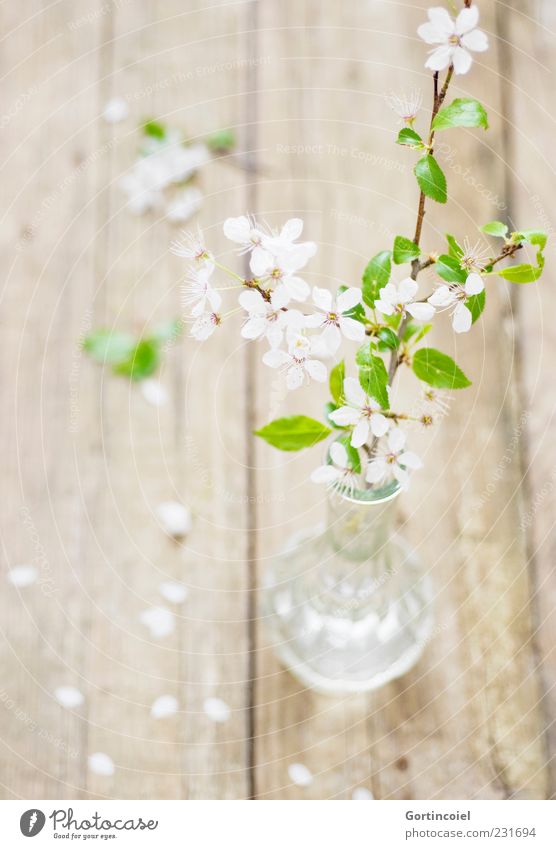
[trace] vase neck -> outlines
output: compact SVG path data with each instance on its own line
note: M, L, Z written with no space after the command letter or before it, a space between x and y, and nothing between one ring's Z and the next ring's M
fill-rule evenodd
M377 556L387 543L392 534L398 498L375 502L353 502L332 491L328 499L327 531L333 548L344 557L357 560L373 558Z

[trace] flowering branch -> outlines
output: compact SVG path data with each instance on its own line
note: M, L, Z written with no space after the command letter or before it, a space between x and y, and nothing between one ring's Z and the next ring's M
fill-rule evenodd
M455 19L439 6L428 10L428 22L419 26L418 35L433 47L425 64L433 73L433 103L425 140L415 129L421 100L418 94L409 99L393 96L390 101L404 123L395 142L419 154L414 169L419 195L414 237L395 236L393 248L374 255L364 269L361 286L341 286L336 294L319 287L310 288L301 275L317 248L313 242L298 242L304 228L301 219L291 219L278 232L261 226L247 216L227 219L223 231L242 253L249 254L248 276L241 276L217 261L200 234L186 235L173 251L191 261L193 268L186 279L183 298L193 317L192 335L199 340L207 339L227 316L220 313L222 288L211 283L215 268L232 278L245 319L240 333L246 340L265 339L270 347L262 357L263 364L283 372L287 389L294 390L312 380L323 383L328 379L331 399L326 406L324 423L304 415L279 418L257 431L257 435L282 451L300 450L333 436L327 462L315 470L311 479L340 490L380 486L394 479L406 487L410 472L422 465L418 457L406 448L405 422L428 426L446 413L449 404L444 391L466 388L471 382L450 356L421 344L437 315L449 311L455 333L467 333L486 307L485 279L493 275L517 284L537 281L543 271L546 234L535 229L510 233L504 222L492 221L481 227L482 232L504 243L492 257L464 238L462 243L448 233L444 250L423 252L421 246L427 202L446 204L449 197L446 178L433 152L437 133L458 128L488 128L487 112L479 101L460 97L445 105L453 75L468 73L475 53L488 49L487 35L477 28L479 12L467 1ZM395 409L395 376L402 365L412 370L420 388L420 396L411 411ZM357 372L357 378L347 374L343 358L328 371L327 364L346 342L357 342L356 354L347 364ZM536 262L496 268L503 260L511 259L526 243L536 252ZM433 292L424 298L419 296L418 274L430 267L438 278ZM397 282L393 278L393 267L407 265L409 272Z

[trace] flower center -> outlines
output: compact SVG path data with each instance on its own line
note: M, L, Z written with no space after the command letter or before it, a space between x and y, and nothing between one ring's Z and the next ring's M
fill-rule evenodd
M327 315L327 321L329 324L333 324L337 326L339 325L339 317L337 313L333 312L329 312Z
M460 38L459 36L454 34L455 35L450 36L449 39L449 43L455 46L459 45L460 43Z
M281 269L279 268L274 268L271 273L270 276L274 279L279 279L281 278L283 273Z

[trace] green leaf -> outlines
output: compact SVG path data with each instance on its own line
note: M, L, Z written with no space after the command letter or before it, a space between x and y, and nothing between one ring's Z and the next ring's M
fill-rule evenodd
M369 344L361 347L356 354L356 361L359 367L359 378L360 384L369 397L374 398L384 410L389 408L389 401L387 389L388 383L388 374L382 358L374 355Z
M276 419L254 433L272 446L284 451L294 451L313 446L327 437L333 431L324 424L304 415L295 415Z
M381 351L395 350L399 346L400 342L398 335L390 328L384 327L379 331L378 338L379 339L378 346L378 350Z
M205 142L210 149L216 153L225 152L234 148L236 144L236 140L234 132L230 129L221 129L211 134L205 138Z
M475 323L482 313L485 307L486 301L486 290L483 289L483 291L476 295L468 297L465 304L470 311L472 316L472 323Z
M463 372L449 356L433 348L421 348L413 355L413 371L419 379L437 388L456 389L464 388L472 384Z
M413 345L417 344L423 337L429 333L433 326L432 323L426 324L415 324L411 322L406 327L404 335L404 341L408 341L413 338Z
M466 271L461 266L457 259L449 255L441 255L436 262L435 267L436 273L443 279L448 282L465 283L468 275Z
M399 133L396 143L402 145L421 150L424 148L424 143L420 135L416 131L408 127L404 127Z
M161 123L157 121L153 120L147 120L143 125L143 133L148 136L161 140L163 140L166 136L166 130L165 126Z
M131 334L112 331L110 330L97 330L86 337L83 343L84 350L94 358L98 362L116 363L121 362L127 359L133 351L136 345L136 340Z
M357 474L361 472L361 461L359 451L351 445L351 432L340 437L337 441L343 444L347 452L349 464L353 471Z
M363 300L368 306L373 307L375 301L379 296L379 292L388 282L391 272L391 257L392 255L390 251L382 251L372 258L369 262L364 271L362 281Z
M114 373L130 377L133 381L139 381L152 374L158 366L160 360L158 343L147 339L139 342L126 360L116 364L113 368Z
M508 227L503 223L499 221L491 221L486 224L479 229L486 234L491 235L497 237L505 237L508 231Z
M439 111L434 120L431 128L436 131L454 127L481 127L488 130L488 119L486 111L480 102L476 100L467 98L457 98L450 104Z
M343 360L330 371L329 384L331 395L335 403L339 405L343 396L343 384L345 376L345 364Z
M539 264L535 266L531 264L522 264L509 267L495 272L500 276L512 283L522 284L536 281L541 277L544 265L544 257L540 252L537 257Z
M459 260L464 255L464 250L460 244L457 241L454 236L450 234L446 234L446 240L448 244L449 248L449 255Z
M162 344L176 339L181 333L183 329L183 322L179 319L167 322L155 326L149 336L150 339L160 344Z
M447 185L445 176L437 162L431 154L427 154L418 161L415 167L414 172L421 191L428 197L440 203L446 203L447 199Z
M547 236L546 232L537 230L527 230L513 233L512 234L512 242L525 242L538 247L539 251L543 251L546 245L548 236Z
M421 252L420 248L411 240L402 236L396 236L394 241L393 260L395 264L402 264L410 262L420 256Z

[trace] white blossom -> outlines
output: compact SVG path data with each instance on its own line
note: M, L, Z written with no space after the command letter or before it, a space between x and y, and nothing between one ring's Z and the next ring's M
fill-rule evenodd
M311 772L304 764L298 763L293 763L288 766L288 773L291 780L296 785L304 787L310 785L313 781L313 776Z
M272 349L264 354L262 362L272 368L283 368L286 372L286 384L288 389L292 390L298 388L310 378L319 382L325 382L327 378L327 367L321 362L315 358L310 340L300 334L294 333L289 335L288 342L288 351L280 349Z
M270 234L266 232L257 224L251 216L241 216L226 219L223 226L224 235L230 240L239 245L239 253L243 254L248 252L252 252L252 258L255 257L259 263L270 263L272 260L272 254L266 248L267 241L270 237Z
M151 716L156 719L162 719L167 718L173 715L177 712L179 707L177 698L172 695L162 695L155 700L151 707Z
M431 304L414 302L418 291L418 283L409 277L404 279L399 284L387 283L380 291L380 298L375 301L375 308L384 315L392 315L397 312L404 316L408 313L418 320L429 320L433 317L435 310Z
M80 690L72 686L59 686L54 692L55 697L61 706L70 709L80 706L84 701L84 696Z
M412 452L405 450L406 434L399 428L392 428L389 432L387 437L388 447L385 452L371 461L367 466L366 480L372 484L378 483L392 476L396 478L403 487L407 487L409 480L409 470L415 470L422 467L422 462L418 456Z
M167 204L166 211L166 218L173 222L184 222L188 220L199 211L203 201L203 196L200 190L195 187L187 187L180 192Z
M173 241L170 250L176 255L192 261L196 267L205 268L212 270L214 267L214 257L207 247L201 230L192 231L183 231L178 239Z
M38 571L36 566L24 564L13 567L7 574L7 578L12 585L16 587L26 587L31 585L38 579Z
M305 301L310 291L308 284L295 273L305 266L309 258L306 249L301 245L275 256L267 253L253 254L250 263L251 270L257 279L268 281L273 289L273 305L278 308L287 306L291 299Z
M204 341L210 337L214 332L216 328L221 322L221 317L214 311L202 313L194 322L191 329L191 336L198 341Z
M365 329L362 323L345 314L361 302L362 291L354 287L350 287L333 299L330 290L314 287L312 291L313 301L319 312L306 318L306 326L310 328L323 328L321 340L329 354L333 354L340 348L342 335L351 340L362 342L365 337Z
M88 766L90 771L98 775L108 777L113 775L115 770L114 762L110 756L102 752L97 752L92 754L88 758Z
M103 118L106 123L113 124L118 123L126 119L129 114L129 106L126 100L121 97L114 97L107 102L103 111Z
M351 445L356 448L360 447L366 443L370 433L377 437L382 437L389 429L389 420L380 412L381 408L376 400L368 397L356 379L352 378L345 378L343 386L344 396L347 403L329 414L330 419L336 424L343 427L354 426L351 438Z
M229 705L223 700L217 697L210 697L205 700L203 706L204 711L208 718L217 723L221 723L225 722L230 718L231 712Z
M275 308L272 299L268 302L259 291L252 289L241 293L239 300L240 305L247 311L248 316L242 327L241 334L245 339L256 339L267 338L272 348L276 348L281 344L286 327L294 327L301 328L304 322L304 317L301 312L292 309L284 310Z
M177 501L166 501L159 504L156 510L156 514L163 528L168 535L177 538L181 538L191 531L192 527L192 521L191 512L188 507Z
M424 66L434 71L440 71L452 65L456 74L464 74L468 72L472 63L472 54L468 51L481 52L488 50L488 38L484 32L476 28L479 17L478 7L474 5L469 8L464 8L454 20L446 9L439 7L434 7L428 10L429 21L418 28L418 34L428 44L437 45L431 52Z
M385 97L386 102L389 106L402 121L407 124L412 125L417 116L422 104L423 96L420 89L414 89L407 96L404 92L400 95L393 93Z
M152 637L158 639L165 637L173 633L175 626L175 618L173 613L167 609L162 607L157 606L146 609L142 612L139 617L141 623L147 627Z
M357 484L357 478L350 464L348 454L344 445L339 442L335 442L330 446L329 455L333 463L326 463L318 467L312 472L311 477L312 481L319 484L325 484L327 488L336 488L345 489L350 492L356 488Z
M184 284L181 290L181 299L184 309L189 312L195 317L199 316L206 312L217 312L221 305L222 299L220 295L211 285L209 281L214 267L206 266L188 275Z
M455 332L459 333L468 332L472 324L472 315L467 305L468 299L484 291L484 282L479 274L473 272L467 276L465 284L453 283L443 284L438 287L428 300L435 308L446 309L453 307L452 314L452 325Z

